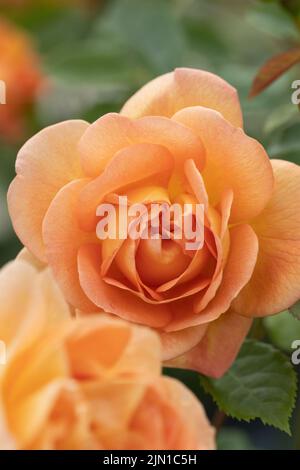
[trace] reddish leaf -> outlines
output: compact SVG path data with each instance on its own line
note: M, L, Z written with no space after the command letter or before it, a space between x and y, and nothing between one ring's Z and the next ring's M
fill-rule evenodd
M292 67L296 63L300 62L300 46L289 50L283 53L281 53L271 58L265 62L258 72L253 82L249 95L250 98L257 96L259 94L285 72Z

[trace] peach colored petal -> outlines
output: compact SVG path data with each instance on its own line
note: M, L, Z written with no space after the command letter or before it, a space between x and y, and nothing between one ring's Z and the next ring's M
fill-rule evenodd
M1 380L1 393L2 405L5 409L8 428L15 438L15 444L8 448L26 449L35 435L41 433L58 394L62 387L67 370L64 351L58 345L61 338L60 333L56 337L46 334L47 329L39 331L40 334L31 345L28 345L26 349L19 349L13 358L10 357ZM59 324L57 324L55 330L60 331Z
M187 268L190 263L190 257L184 254L179 244L172 240L150 239L145 239L140 241L136 255L136 266L140 277L145 284L155 287L168 282L181 275Z
M200 173L195 164L194 160L188 159L185 163L184 170L189 183L199 203L204 205L206 212L208 208L208 196L203 179Z
M205 410L201 404L193 394L180 382L168 377L165 378L163 378L165 385L169 391L169 402L173 402L180 414L184 423L184 416L189 416L191 427L190 432L195 433L195 447L199 450L215 450L215 429L210 424L206 416ZM188 436L184 437L184 431L183 433L183 440L185 440L185 446L183 442L179 444L178 448L187 446L187 448L192 444L188 440Z
M79 120L63 122L46 128L33 137L21 148L16 161L16 177L11 184L8 193L8 207L15 231L25 246L29 248L32 253L42 261L46 261L42 236L42 222L50 203L60 188L70 181L82 176L82 171L80 165L80 158L77 148L78 141L88 126L88 123Z
M128 280L133 286L137 291L142 291L139 281L139 277L136 268L136 262L135 258L136 250L136 245L135 241L128 238L124 242L118 252L115 258L116 264L121 272Z
M195 370L201 373L215 378L219 378L228 370L235 359L252 323L252 319L247 318L237 314L233 310L229 310L221 316L217 320L210 323L203 338L196 347L189 351L185 354L173 360L169 364L176 367L186 368Z
M247 283L251 277L256 263L258 251L258 239L253 229L248 225L240 225L230 229L230 250L223 274L222 282L215 296L208 305L201 313L201 322L206 321L211 321L217 318L228 309L233 300L235 299L241 290ZM194 308L197 310L197 303Z
M222 113L224 117L234 125L238 127L242 127L242 115L239 100L236 90L224 80L213 74L205 71L188 68L179 68L172 72L161 76L151 81L134 94L125 104L121 111L122 115L132 118L136 118L149 115L170 117L176 112L183 108L191 106L202 106L214 109Z
M170 173L173 167L173 160L172 156L168 150L161 146L152 144L136 144L125 148L117 153L107 166L102 174L87 185L82 192L80 199L79 214L80 225L87 230L93 230L96 226L96 209L106 195L131 184L136 183L150 177L153 178L153 184L156 185L155 177L163 173Z
M40 333L46 325L50 326L54 321L59 322L70 318L70 310L52 276L48 268L40 272L27 262L18 259L6 265L0 272L0 283L2 287L0 293L0 297L1 307L0 311L1 339L7 344L7 352L10 358L17 349L24 348L33 341Z
M129 292L120 289L107 284L101 277L100 268L101 261L99 249L91 245L85 245L80 248L78 256L80 283L86 294L97 306L107 312L113 313L120 317L133 322L142 323L154 327L162 327L169 322L171 315L170 311L167 305L155 305L145 302Z
M196 278L202 274L200 282L205 278L203 277L211 274L208 269L212 267L212 261L213 259L206 245L204 245L203 248L198 250L194 256L192 260L184 272L177 277L172 280L165 283L161 285L157 288L157 292L164 292L178 285L191 281Z
M109 113L99 119L88 128L82 136L79 143L79 149L81 156L82 166L87 176L99 176L116 153L125 148L134 144L143 143L155 144L163 146L172 154L178 166L188 158L193 158L200 169L204 166L205 153L202 142L190 129L180 124L165 118L156 116L143 118L133 121L130 119L115 113Z
M137 438L135 442L135 449L147 449L148 445L151 441L153 449L176 450L213 450L215 447L215 433L208 421L203 408L198 406L197 400L194 396L183 384L169 377L163 377L155 383L149 384L146 390L143 398L133 417L130 428L135 434ZM184 426L186 416L189 416L189 427ZM152 426L147 426L150 421Z
M79 380L95 380L104 377L107 369L112 369L115 364L121 357L130 339L131 332L129 326L121 323L115 324L100 325L95 322L87 322L81 321L80 324L76 325L76 329L66 341L66 345L71 372L72 376Z
M136 143L136 131L133 123L131 120L116 113L108 113L97 120L86 129L81 138L78 146L81 157L82 168L87 176L99 176L114 155L119 151L126 147Z
M203 337L207 328L207 324L198 326L184 329L179 331L168 333L164 332L160 333L160 336L162 344L162 355L163 362L173 358L183 354L197 345Z
M1 287L0 294L0 302L1 308L0 313L1 335L1 340L5 342L8 347L19 333L18 331L22 324L22 319L24 314L28 309L30 303L31 295L33 295L34 287L32 279L35 273L34 269L29 264L22 261L17 262L11 262L1 269L0 274L0 283Z
M271 200L265 209L252 223L259 240L259 248L258 259L254 272L250 281L244 288L234 303L234 309L240 314L250 316L262 316L274 314L286 309L300 298L300 212L299 208L300 192L300 167L290 162L278 160L271 160L275 178L275 187Z
M93 241L98 244L99 242L96 238L96 234L86 233L80 230L77 219L77 208L78 200L81 190L86 184L86 180L75 180L62 188L54 198L46 214L43 224L43 236L46 247L47 258L56 279L65 297L69 303L84 311L95 311L95 306L85 295L80 285L77 262L77 255L79 247L84 243Z
M175 168L182 170L185 161L192 159L199 170L203 169L205 162L205 149L201 140L187 127L177 122L175 127L173 121L164 117L154 116L148 116L134 121L139 138L139 142L148 142L163 146L173 155L175 163Z
M109 369L111 377L135 377L155 374L159 375L161 370L160 359L161 361L161 345L158 335L152 330L141 326L135 325L133 329L130 323L115 317L115 315L103 313L100 317L96 314L87 316L80 316L73 326L68 335L66 345L72 368L77 368L80 363L93 361L96 366L95 358L98 357L97 362L98 370L102 370L105 375ZM86 344L86 353L85 357L79 358L83 350L79 345ZM110 341L113 347L111 352L109 345ZM98 342L94 338L98 337ZM106 343L108 346L104 347Z
M214 294L216 290L215 296L211 296L210 303L202 310L203 300L202 295L193 298L193 305L186 311L183 317L182 310L183 306L179 304L174 306L174 314L172 322L167 326L167 331L176 331L180 329L210 322L216 319L229 308L230 304L240 291L250 279L256 262L258 249L258 242L255 233L251 227L247 225L240 225L231 229L230 234L231 241L230 250L222 278L222 283L218 282L213 288Z
M235 128L218 113L212 110L198 106L184 109L174 115L173 119L191 128L202 140L206 149L206 165L202 174L211 204L214 205L221 201L222 192L232 189L233 193L233 199L230 222L243 222L259 214L266 205L271 196L273 187L273 177L272 168L268 157L262 146L255 140L247 136L242 129Z

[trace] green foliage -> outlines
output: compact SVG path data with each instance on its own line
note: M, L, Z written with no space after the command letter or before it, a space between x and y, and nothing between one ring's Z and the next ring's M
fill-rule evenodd
M291 352L291 345L294 340L300 339L300 322L295 319L287 310L277 315L272 316L264 319L264 325L269 337L273 344L288 352ZM299 305L298 307L298 314L299 312ZM295 307L295 314L297 309Z
M247 340L242 347L238 357L228 372L220 379L201 378L201 383L205 390L210 393L220 409L230 416L240 420L249 421L258 418L265 424L271 425L290 434L289 419L295 404L297 385L297 381L295 372L287 357L270 345L253 340Z
M221 429L217 436L217 446L218 450L254 450L254 447L249 438L246 432L240 429L232 427L226 427Z
M300 301L297 301L294 305L289 308L289 310L292 314L297 320L300 320ZM299 337L300 339L300 334Z
M112 6L107 10L106 14L99 18L95 25L95 32L98 33L104 30L109 32L111 37L118 37L123 47L135 52L142 58L155 73L161 73L182 65L186 47L185 36L181 25L175 15L174 8L171 1L161 0L124 0L116 2L112 2Z

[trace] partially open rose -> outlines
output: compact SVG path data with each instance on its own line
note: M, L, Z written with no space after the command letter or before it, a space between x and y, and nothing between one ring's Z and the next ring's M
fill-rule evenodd
M109 316L100 316L78 320L71 319L67 305L47 269L38 269L23 259L12 262L0 271L0 338L7 346L7 363L0 366L0 449L211 449L215 447L213 430L200 403L185 386L173 379L161 376L160 338L149 329L131 324Z
M39 258L49 264L67 300L83 312L105 311L130 321L150 326L160 332L164 345L164 359L185 367L190 367L212 376L221 376L233 361L254 317L273 314L289 306L299 298L300 274L300 168L292 163L280 161L270 161L262 146L243 132L241 111L236 91L220 78L207 72L189 69L178 69L147 84L126 103L120 114L107 114L91 125L82 121L68 121L47 128L28 141L18 155L16 166L17 175L11 186L8 197L10 212L15 230L24 244ZM99 219L96 215L99 204L110 200L119 212L118 196L127 196L129 206L134 203L180 203L202 204L205 210L204 245L200 248L188 252L183 243L171 236L168 240L131 239L99 240L95 235Z

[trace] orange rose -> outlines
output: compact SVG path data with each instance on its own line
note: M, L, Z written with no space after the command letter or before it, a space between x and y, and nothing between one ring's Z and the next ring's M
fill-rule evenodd
M6 89L6 104L0 104L0 134L3 138L12 139L18 138L22 133L24 125L23 119L24 108L33 101L41 85L42 79L37 57L34 51L31 43L27 36L17 28L0 18L0 79L5 83Z
M18 260L6 266L0 273L0 338L7 344L7 364L0 367L0 449L214 449L214 431L208 422L201 404L183 385L175 380L161 376L159 337L151 330L103 315L79 320L71 319L68 308L48 270L38 270L24 260Z
M207 72L189 69L178 69L147 84L126 103L120 114L107 114L91 125L82 121L68 121L47 128L28 141L18 155L16 166L17 175L10 188L8 197L9 207L15 230L24 244L38 257L49 264L68 301L83 312L105 311L128 320L150 326L160 332L164 345L164 359L168 361L177 358L174 364L195 369L211 376L221 376L233 361L254 317L273 314L286 308L299 298L300 274L300 214L298 203L300 196L300 168L289 162L270 160L261 145L242 131L242 116L236 91L220 78ZM129 204L139 202L149 204L153 202L202 204L205 208L204 246L200 249L187 252L183 244L174 239L167 240L97 239L96 234L97 219L96 212L100 202L109 201L117 205L119 195L128 197Z

